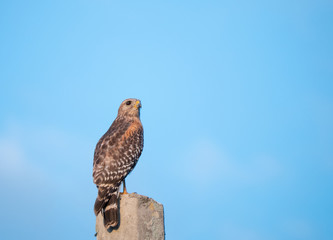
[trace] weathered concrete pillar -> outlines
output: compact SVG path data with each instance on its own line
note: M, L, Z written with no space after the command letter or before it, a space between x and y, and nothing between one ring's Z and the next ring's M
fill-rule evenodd
M98 215L96 219L96 226L97 240L165 240L164 221L164 214L163 205L150 198L135 193L120 195L120 225L118 229L113 229L110 233L105 228L103 222L103 218L101 214Z

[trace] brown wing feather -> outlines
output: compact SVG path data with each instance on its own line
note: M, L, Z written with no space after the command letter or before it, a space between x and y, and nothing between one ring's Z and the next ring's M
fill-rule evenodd
M116 164L115 164L119 157L121 149L120 144L122 137L127 130L131 126L131 121L127 121L123 118L116 118L107 132L103 135L99 141L96 146L94 157L93 172L94 183L97 185L104 183L110 183L114 182L113 180L113 176L115 172Z
M94 208L96 216L101 210L104 216L104 221L105 227L116 227L119 223L118 200L119 188L122 181L132 170L135 166L141 154L143 147L143 130L141 122L139 119L130 119L117 117L107 132L102 137L97 144L94 156L94 164L93 173L94 183L99 187L98 196Z

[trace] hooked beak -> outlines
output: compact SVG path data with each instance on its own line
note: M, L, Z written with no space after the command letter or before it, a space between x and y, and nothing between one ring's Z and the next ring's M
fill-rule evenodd
M141 102L142 101L138 100L136 101L134 106L138 109L140 109L142 107Z

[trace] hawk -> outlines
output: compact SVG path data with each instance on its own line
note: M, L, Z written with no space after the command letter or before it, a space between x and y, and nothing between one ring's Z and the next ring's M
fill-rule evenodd
M95 202L94 211L96 216L101 212L104 218L104 226L108 229L117 227L119 223L119 191L121 183L123 182L123 193L127 194L125 182L125 178L134 168L142 152L143 146L143 128L140 119L141 100L131 98L123 101L119 107L118 114L108 131L101 137L96 146L93 164L93 180L98 189L98 195Z

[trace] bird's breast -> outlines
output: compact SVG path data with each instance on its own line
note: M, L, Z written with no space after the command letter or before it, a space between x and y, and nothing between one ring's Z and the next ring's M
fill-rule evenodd
M136 132L137 132L137 131L142 129L142 125L140 120L135 120L128 128L125 132L123 136L123 140L125 140L129 138Z

